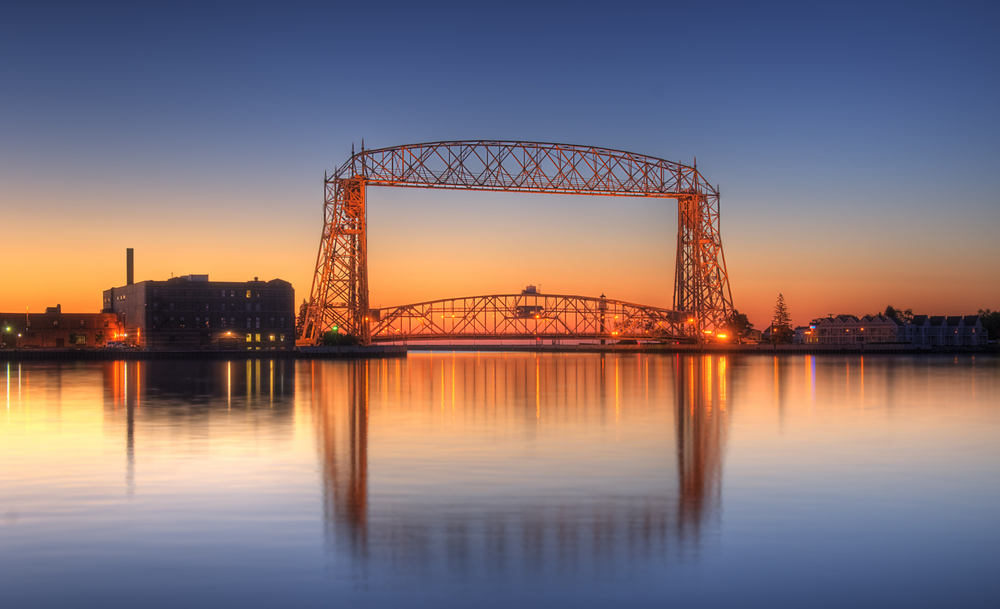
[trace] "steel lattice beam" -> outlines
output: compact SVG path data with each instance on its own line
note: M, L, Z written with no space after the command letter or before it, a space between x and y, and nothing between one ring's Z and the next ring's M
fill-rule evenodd
M695 338L694 320L677 311L608 299L566 295L512 294L453 298L406 305L371 312L374 318L371 337L374 342L416 340L459 339L611 339L690 340Z
M326 181L324 230L317 259L304 338L316 343L331 326L356 335L366 344L372 340L368 299L365 204L367 185L427 188L671 198L679 200L678 243L673 308L694 319L698 334L724 329L732 312L733 306L719 230L719 194L694 167L643 155L603 148L545 143L490 141L482 140L426 143L371 150L355 154Z

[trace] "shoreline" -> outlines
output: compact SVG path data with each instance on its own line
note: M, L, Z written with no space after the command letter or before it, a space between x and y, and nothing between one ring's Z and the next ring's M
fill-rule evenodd
M200 360L293 359L378 359L405 358L409 352L494 352L531 353L676 354L819 355L892 355L999 354L1000 350L994 345L984 347L938 346L917 346L902 344L835 345L816 346L812 345L505 345L498 344L460 345L430 344L426 345L386 345L331 347L306 347L292 351L163 351L84 349L34 349L0 350L0 361L49 360L94 360L98 361L195 359Z

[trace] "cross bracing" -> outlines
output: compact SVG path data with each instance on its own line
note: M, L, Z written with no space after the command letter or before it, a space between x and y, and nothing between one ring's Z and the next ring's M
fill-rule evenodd
M695 338L693 321L676 311L609 299L566 295L511 294L451 298L371 311L372 342L448 339L594 339L689 340Z

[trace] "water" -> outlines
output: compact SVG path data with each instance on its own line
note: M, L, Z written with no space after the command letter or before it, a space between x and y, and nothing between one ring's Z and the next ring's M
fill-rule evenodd
M998 606L1000 599L1000 361L989 357L813 357L413 353L405 360L358 362L312 361L0 363L5 408L0 426L0 594L4 606L326 606L351 602L366 606L664 606Z

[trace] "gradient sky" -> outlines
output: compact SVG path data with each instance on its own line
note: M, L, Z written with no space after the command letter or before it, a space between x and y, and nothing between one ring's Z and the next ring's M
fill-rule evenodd
M58 302L71 311L99 311L102 289L125 283L124 249L136 248L136 280L206 272L215 280L287 279L301 298L308 296L322 224L323 175L348 159L352 142L370 148L449 139L511 139L597 145L691 163L722 190L722 238L735 302L759 328L768 324L776 296L783 292L795 324L829 313L875 313L889 304L931 314L962 314L1000 306L996 264L1000 257L1000 5L993 3L619 3L264 3L171 3L152 8L135 3L25 3L0 8L0 311L41 310ZM514 292L533 282L549 293L600 295L653 305L671 306L677 207L669 201L369 188L369 269L373 307L472 294Z

